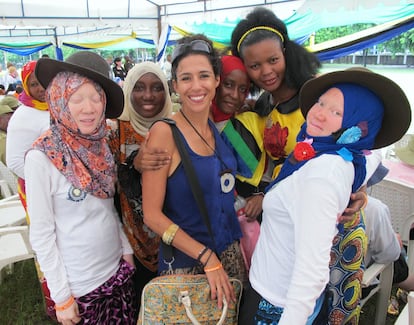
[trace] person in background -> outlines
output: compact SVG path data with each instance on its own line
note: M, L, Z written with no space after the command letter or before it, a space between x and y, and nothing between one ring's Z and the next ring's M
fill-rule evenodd
M112 71L113 69L114 78L119 78L123 81L122 82L124 81L127 74L122 64L122 61L120 57L116 57L114 60L114 65Z
M3 70L3 66L4 65L0 64L0 85L3 85L4 88L2 89L5 89L3 82L4 84L4 77L6 73L6 72L7 71Z
M135 64L133 60L127 55L124 58L125 62L124 65L124 69L127 74L128 74L129 70L131 70L134 66Z
M147 147L164 148L171 154L170 164L157 170L145 170L142 175L144 223L162 238L163 244L174 246L174 262L166 264L162 250L159 254L158 273L165 274L170 272L189 274L206 274L211 290L211 297L218 300L218 308L222 307L223 296L228 301L234 301L235 295L228 277L236 277L242 281L246 281L246 271L239 244L241 232L234 208L234 178L236 167L235 159L221 138L212 121L209 120L210 107L220 80L220 59L211 42L204 35L195 35L179 39L172 56L172 77L174 89L180 96L182 103L181 110L172 117L175 122L195 170L202 190L214 236L214 242L210 236L192 192L173 137L170 125L163 122L155 123L151 128Z
M253 255L250 273L251 288L241 308L240 324L306 324L311 314L318 315L318 303L323 301L323 292L333 270L330 261L332 239L341 229L337 228L338 218L347 207L350 194L365 184L375 169L368 173L365 155L368 150L386 147L402 137L410 125L411 111L407 98L399 86L389 79L365 69L356 68L326 74L305 83L300 92L300 107L306 119L297 137L297 144L292 154L288 156L277 178L269 184L263 204L263 219L260 236ZM344 318L338 314L330 315L329 321L334 324L349 321L353 317L352 312ZM365 252L362 245L360 252Z
M15 91L13 95L17 98L19 98L20 94L24 91L21 81L16 82Z
M37 61L29 61L23 67L21 72L23 81L22 83L24 91L19 96L19 100L22 104L19 108L13 115L9 123L7 133L7 141L6 150L7 164L8 168L18 176L19 193L23 206L26 207L24 176L24 158L27 151L38 137L49 128L49 121L50 117L47 104L45 101L45 90L38 80L34 73Z
M4 96L5 94L5 86L2 84L0 84L0 96Z
M172 105L168 90L167 80L159 66L152 62L143 62L134 66L129 72L125 80L123 89L125 102L122 115L116 120L111 120L109 124L111 128L109 139L109 144L118 166L118 179L119 185L118 190L120 198L120 209L125 232L134 251L134 258L137 271L133 279L139 307L142 289L147 282L157 275L158 253L160 238L144 224L142 208L141 183L141 171L145 169L151 169L168 164L170 156L163 150L150 150L145 147L146 138L148 130L152 123L161 118L171 117L171 112Z
M0 101L0 159L6 166L6 137L8 125L13 113L17 109L20 104L17 99L13 96L4 96Z
M37 256L39 264L47 279L52 298L55 302L57 320L64 324L135 324L136 308L131 278L134 271L132 250L124 233L114 205L116 174L116 164L106 140L106 118L117 118L123 110L123 90L110 79L110 68L102 57L93 52L81 51L72 55L65 62L44 58L37 61L35 75L46 90L46 101L50 108L51 127L35 141L25 158L25 170L28 210L31 219L30 232L30 242Z
M6 164L6 138L7 126L10 119L14 111L7 105L1 104L0 105L0 161Z
M3 82L4 85L7 93L7 91L14 91L15 90L15 86L20 79L19 76L17 69L14 65L9 65L11 66L8 66L7 72L4 77ZM10 84L12 88L9 90L9 86Z
M365 264L368 268L373 262L387 264L393 261L393 285L397 285L398 289L395 296L390 296L390 303L388 307L388 313L392 315L398 315L399 311L399 304L398 299L402 299L406 304L407 300L407 293L414 290L414 275L409 275L409 268L407 262L406 252L400 237L393 229L391 221L392 217L388 206L378 199L369 195L367 205L364 210L365 214L366 233L368 240L368 244L364 259ZM382 180L387 174L389 170L380 162L375 172L369 180L367 186L369 188ZM376 284L362 290L362 298L366 297L369 293Z
M164 61L163 71L167 79L169 90L170 96L174 91L173 86L172 86L171 63L171 54L167 54L165 62Z

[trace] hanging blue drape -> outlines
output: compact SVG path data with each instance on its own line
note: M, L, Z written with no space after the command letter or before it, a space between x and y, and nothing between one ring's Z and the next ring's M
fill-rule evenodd
M1 50L14 54L22 56L27 56L40 51L48 47L54 45L51 43L47 43L27 44L10 44L0 43L0 50Z
M315 52L320 60L323 61L329 60L345 56L367 48L369 48L377 44L384 42L397 36L413 28L414 26L414 17L412 20L405 23L389 30L380 32L375 35L370 34L364 38L360 38L351 42L343 44L338 44L337 46L326 49L321 51Z
M55 48L55 52L57 60L63 61L64 60L63 56L63 52L61 48L57 46Z

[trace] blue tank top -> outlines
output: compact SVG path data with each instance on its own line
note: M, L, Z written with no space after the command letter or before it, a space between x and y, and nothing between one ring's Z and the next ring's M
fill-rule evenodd
M228 170L234 177L236 169L236 159L221 138L213 124L209 121L210 127L214 132L216 154L209 156L201 156L192 151L184 137L180 134L196 173L204 196L205 203L207 208L212 231L214 235L214 243L210 236L193 195L182 162L177 168L172 175L168 178L164 206L164 212L169 218L194 239L207 246L219 255L233 242L240 239L242 235L234 207L234 187L226 194L221 189L220 177L223 171ZM174 261L172 268L194 267L198 262L174 247ZM163 252L160 248L158 268L160 272L169 267L163 260Z

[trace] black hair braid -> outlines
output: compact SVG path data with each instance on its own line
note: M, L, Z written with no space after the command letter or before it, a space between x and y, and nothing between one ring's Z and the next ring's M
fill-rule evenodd
M285 43L285 58L286 62L285 81L288 86L295 89L300 89L306 81L314 77L317 73L321 65L320 61L315 54L310 52L300 45L293 41L289 41Z

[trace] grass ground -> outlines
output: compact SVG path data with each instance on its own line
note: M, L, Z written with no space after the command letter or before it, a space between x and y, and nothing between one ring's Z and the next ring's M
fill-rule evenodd
M40 286L33 260L29 260L15 263L13 273L4 276L2 284L0 286L0 325L48 325L57 324L49 320L46 314Z
M56 325L56 323L52 322L46 315L40 286L38 280L33 260L29 260L16 263L12 274L6 275L0 287L0 325ZM376 297L372 297L365 305L361 314L360 325L373 325L375 317L375 305ZM396 317L388 315L386 325L394 324ZM403 307L401 303L400 310Z

